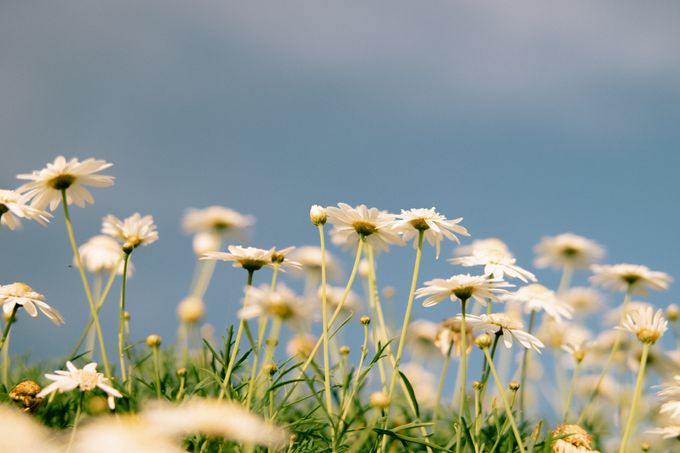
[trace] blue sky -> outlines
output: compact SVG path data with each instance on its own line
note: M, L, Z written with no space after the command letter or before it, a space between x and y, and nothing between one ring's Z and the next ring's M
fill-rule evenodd
M403 208L435 206L448 217L462 216L474 239L497 235L508 243L522 265L531 266L533 245L543 236L569 231L593 238L608 248L607 262L635 262L675 275L680 263L678 197L680 91L679 6L676 2L573 1L461 2L163 2L122 0L114 3L4 1L0 18L0 151L0 187L18 186L14 175L41 168L57 155L103 158L114 163L115 187L94 191L96 204L73 212L78 240L97 234L102 216L111 213L124 217L136 211L155 215L161 241L135 252L136 274L128 286L133 338L140 339L153 332L172 339L176 328L175 306L187 291L194 265L190 239L181 232L180 219L186 208L221 204L258 217L250 244L262 247L313 244L318 239L307 218L310 204L364 203L393 211ZM11 350L43 357L63 352L75 342L87 317L87 307L68 248L61 213L47 228L29 224L20 232L0 231L2 282L25 281L43 293L68 321L64 328L24 317L17 326ZM219 329L234 317L244 278L241 271L220 265L206 299L209 321ZM395 286L402 299L406 297L413 251L408 247L380 257L380 282ZM427 250L421 280L449 275L458 271ZM418 308L417 315L437 320L458 310L444 303L435 309ZM668 293L651 295L650 301L661 306L678 301L679 291L674 285ZM105 326L114 338L115 298L105 308ZM551 271L539 271L540 280L553 286L559 277ZM451 254L451 245L444 246L443 259ZM338 250L348 267L351 257Z

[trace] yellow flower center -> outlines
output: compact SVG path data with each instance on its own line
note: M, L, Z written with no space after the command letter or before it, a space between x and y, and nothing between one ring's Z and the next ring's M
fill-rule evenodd
M76 178L75 176L68 174L61 174L56 176L49 180L48 179L47 185L51 187L56 190L63 190L67 189L75 182Z
M621 275L621 279L629 285L633 285L642 277L638 274L635 274L631 273L629 274L625 274Z
M248 271L255 271L260 269L268 263L260 259L246 258L242 258L238 260L238 261L241 266Z
M660 332L657 330L643 328L637 332L637 336L640 341L644 343L653 344L657 341L660 336Z
M466 286L468 287L460 287L453 290L453 294L458 298L461 300L467 300L471 297L474 292L474 287L470 286Z
M429 229L430 228L425 219L423 218L418 218L410 221L410 223L416 230L421 231L425 231Z
M93 389L96 387L99 380L99 373L90 371L82 370L78 370L76 373L76 378L79 383L80 390L88 391Z
M369 222L363 221L356 221L351 224L360 236L369 236L377 231L377 227L373 224Z
M4 204L0 203L0 216L5 213L9 211L9 208Z

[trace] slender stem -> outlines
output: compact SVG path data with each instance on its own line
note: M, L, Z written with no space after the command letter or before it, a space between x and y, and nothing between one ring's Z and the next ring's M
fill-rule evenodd
M125 356L125 314L126 292L127 269L131 252L125 252L123 272L121 288L119 320L118 339L118 345L121 377L122 381L126 381L127 377L126 375Z
M424 230L419 230L418 240L416 254L412 276L411 285L408 298L406 310L403 321L401 334L398 346L387 398L391 401L396 382L398 378L400 361L403 353L409 323L416 289L418 280L422 253L422 249L424 234Z
M355 261L346 286L339 304L337 306L329 322L329 328L331 327L341 311L353 284L356 276L361 258L363 245L363 241L360 240L356 253ZM303 381L304 376L307 369L312 362L315 356L322 344L322 338L319 339L301 368L296 381L292 383L291 387L284 396L282 401L279 406L278 413L293 393L299 383Z
M65 220L70 243L76 260L76 264L78 268L86 295L90 308L92 318L94 322L100 346L104 366L107 378L111 379L111 372L108 360L102 331L97 311L90 289L87 277L85 272L75 238L70 217L67 200L66 189L61 190L62 202Z
M329 340L328 333L329 327L327 308L326 268L325 255L325 240L324 227L323 223L319 223L318 228L321 252L321 278L322 300L322 326L324 373L325 400L328 414L332 414L333 410L331 388L330 361L329 352Z
M458 415L459 419L464 417L465 409L467 403L466 398L467 366L467 347L466 343L467 339L466 320L466 307L467 299L461 299L462 310L461 323L461 346L460 367L461 373L459 405L458 408ZM456 449L459 450L461 440L462 428L459 424L456 430Z
M569 288L573 274L574 269L572 264L565 264L562 275L559 285L557 295L561 295Z
M360 377L362 372L363 364L366 358L368 350L368 340L369 334L368 329L368 325L363 325L364 337L362 346L360 359L355 373L353 379L352 387L350 393L344 402L338 431L340 432L347 416L353 400L358 390Z
M239 325L233 349L232 350L223 382L219 393L218 400L222 400L225 396L226 392L236 360L246 322L244 319L240 319ZM252 285L254 271L249 269L248 272L247 283L247 287L244 298L244 306L247 301L249 289Z
M6 322L5 325L2 336L0 339L0 349L2 349L9 334L11 327L15 320L16 314L20 306L21 305L15 304L13 308L10 316Z
M9 382L9 378L10 356L9 351L10 347L11 335L9 333L1 350L2 354L2 383L7 386Z
M271 281L271 289L273 292L276 288L278 272L279 272L280 263L276 262L278 263L274 263L273 268L272 278Z
M258 322L258 334L257 345L254 349L254 355L250 378L248 384L248 388L246 400L246 408L249 409L252 401L252 397L258 387L256 384L259 380L260 376L257 372L260 354L261 351L268 319L265 315L259 317Z
M643 346L641 359L636 381L633 398L628 419L626 424L619 451L619 453L625 453L635 419L636 411L641 394L648 353L650 347L650 343L644 343Z
M491 357L490 357L488 348L484 348L483 351L487 360L491 372L496 383L498 392L505 408L507 417L510 422L513 432L519 448L520 453L524 453L525 451L521 436L512 412L512 409L507 399L504 388L499 378Z
M81 417L83 401L84 397L84 392L80 391L78 402L77 409L72 430L69 438L69 442L66 451L68 453L71 451L75 437L78 425Z
M529 348L525 348L524 350L521 369L520 385L519 406L520 417L524 419L525 398L526 390L526 379L529 356ZM528 327L527 332L531 334L534 326L536 314L536 310L533 310L529 317ZM566 273L566 266L565 271Z
M371 316L374 321L372 324L372 328L374 344L374 348L377 354L380 349L381 344L385 344L385 336L380 328L380 317L376 300L377 296L376 281L373 277L374 273L374 261L372 260L371 247L367 244L367 251L369 267L369 272L367 277L367 281L369 300L369 305L371 312ZM384 362L382 359L377 362L380 377L381 389L382 391L387 392L387 380Z
M184 393L186 377L186 375L183 375L179 376L179 388L176 397L176 401L181 401L183 397Z
M570 415L572 401L576 383L578 379L578 375L580 370L581 361L577 361L575 365L574 371L572 377L571 383L569 389L566 405L565 414L564 413L563 423L567 423Z
M155 382L156 386L156 394L158 399L162 398L161 388L160 371L161 366L160 361L159 347L155 346L151 348L152 350L154 362Z
M15 304L10 315L5 324L2 336L0 340L0 349L2 352L3 363L2 370L2 383L7 386L8 384L9 356L9 335L11 327L15 320L17 312L20 306L17 304Z
M450 362L453 345L453 341L451 341L447 350L447 354L445 355L443 364L438 383L436 396L434 406L433 417L432 421L433 425L433 430L436 430L438 418L439 418L441 396L442 396L444 384Z
M619 330L616 337L609 355L604 367L593 390L592 391L586 404L582 410L580 415L576 424L580 424L585 416L590 406L599 394L599 390L605 377L606 377L608 373L614 358L617 352L623 337L623 331ZM630 286L624 297L622 308L621 319L625 318L631 295Z

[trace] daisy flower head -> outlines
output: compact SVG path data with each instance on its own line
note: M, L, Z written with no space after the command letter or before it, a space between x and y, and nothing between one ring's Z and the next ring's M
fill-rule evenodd
M334 309L339 306L342 301L345 292L345 288L331 285L326 285L326 299L329 306ZM342 306L342 310L346 312L353 311L357 311L360 307L360 301L359 297L355 292L350 290L348 293ZM317 293L318 300L321 301L323 288L319 286Z
M0 190L0 225L6 225L11 231L21 226L20 219L34 220L42 225L46 225L52 215L44 211L28 205L28 197L12 190Z
M391 244L404 245L405 243L393 228L395 223L396 215L374 208L369 208L364 204L354 207L344 203L338 203L338 207L330 207L326 209L328 222L332 224L331 237L333 243L350 248L356 248L360 240L364 240L376 250L381 251L388 251Z
M39 310L55 324L58 325L63 324L64 320L59 312L46 303L44 295L35 291L27 284L20 282L16 282L8 285L0 285L0 303L6 315L11 314L16 307L23 307L26 312L33 318L37 317Z
M454 317L443 320L439 325L434 342L435 346L438 347L443 356L446 356L451 346L451 355L458 357L462 354L462 324L460 320ZM471 326L466 326L466 337L467 353L471 351L473 345L472 330Z
M108 378L96 370L97 364L93 362L87 364L82 369L78 369L72 362L68 361L66 363L67 370L58 370L51 374L45 374L45 377L53 382L43 389L38 395L38 397L44 397L56 391L60 393L71 391L77 388L84 392L93 390L96 388L103 390L108 396L108 402L109 408L113 410L115 406L114 398L121 398L122 394L112 386Z
M240 233L249 227L255 224L255 217L248 215L244 215L232 209L221 206L212 206L201 209L190 208L185 214L182 220L183 229L188 233L215 233L221 236L233 233Z
M146 246L158 240L159 236L152 215L141 216L139 213L135 213L122 221L115 216L110 214L104 217L102 225L102 233L109 235L117 239L123 243L123 249L127 254L135 248L142 245Z
M617 329L627 331L635 334L642 343L653 344L660 338L667 329L668 322L663 316L663 310L659 309L655 312L651 306L628 313L625 319Z
M230 245L227 252L209 252L202 255L200 259L206 259L228 261L233 262L233 267L239 267L249 271L255 271L267 266L272 266L272 254L274 249L265 250L253 247L246 247Z
M551 267L559 269L568 266L575 268L586 268L604 257L605 252L603 247L594 241L571 233L566 233L551 237L545 237L533 248L537 256L534 263L536 267L540 268Z
M438 347L435 343L439 326L437 323L424 319L417 319L410 323L407 328L407 333L406 340L411 349L413 354L417 356L428 356L434 353L438 353Z
M482 305L486 306L486 300L499 301L498 295L507 292L503 288L511 287L514 285L495 279L491 279L484 276L472 276L469 274L459 274L446 279L435 279L424 282L426 286L416 290L416 298L426 298L423 302L423 307L429 307L437 304L449 297L453 302L457 299L466 301L471 298L477 301Z
M79 247L79 252L83 265L89 272L93 273L102 272L109 273L115 270L118 275L122 275L123 271L123 262L124 254L119 243L109 236L102 235L98 235L91 238ZM128 277L132 275L132 266L130 262L128 265ZM74 257L74 264L77 262Z
M298 270L302 268L302 266L299 262L289 259L288 255L295 250L295 247L288 247L283 249L279 250L272 248L272 253L271 257L273 265L278 265L279 269L284 272L287 269L294 269Z
M49 205L49 209L53 211L58 207L62 199L62 191L65 191L67 204L75 204L82 208L87 203L94 204L94 199L85 186L98 187L108 187L113 185L114 177L95 174L114 165L103 160L87 159L81 162L76 157L67 161L63 156L58 156L52 163L48 163L46 168L27 174L16 175L18 179L31 181L16 189L19 193L24 193L31 201L31 206L37 209L43 209Z
M461 217L450 220L438 213L434 207L429 209L425 208L419 208L407 210L402 210L393 226L394 230L402 234L402 239L407 242L414 239L414 247L417 247L417 238L422 231L425 240L436 249L436 256L438 259L440 252L440 244L442 239L446 238L459 244L460 242L455 233L465 236L469 236L467 229L458 224L464 219Z
M590 267L594 274L590 277L590 281L595 284L612 291L623 292L629 291L633 294L643 295L647 295L649 289L660 291L666 291L673 279L665 272L653 271L644 265L627 264L626 263L613 265L594 265Z
M326 224L327 219L327 213L326 209L319 205L312 205L310 209L310 219L311 223L317 226Z
M290 259L299 263L303 272L314 275L320 275L321 271L322 257L320 246L304 246L302 247L298 247L290 253ZM325 260L326 272L330 278L338 278L342 273L341 267L339 261L327 250L325 250Z
M310 318L311 314L307 307L293 291L283 284L278 285L273 291L269 285L264 284L258 287L245 288L248 293L248 298L244 306L240 310L238 314L240 319L250 319L262 316L277 318L293 323L301 323Z
M567 352L577 363L581 363L585 358L587 353L591 350L593 346L593 342L586 340L574 342L569 342L565 344L561 347L563 351Z
M487 238L483 239L475 239L469 244L457 247L454 251L454 256L466 256L474 254L476 252L497 251L504 254L512 256L512 255L507 245L501 239L495 238Z
M216 233L208 232L201 232L194 235L192 242L192 247L195 255L199 257L205 253L210 252L218 251L221 247L222 243L222 239L220 235Z
M595 289L587 287L573 287L568 289L562 294L561 293L560 298L564 303L572 308L574 312L581 314L596 311L605 304L603 295Z
M563 318L572 319L572 308L559 300L553 291L540 284L534 283L520 288L515 292L505 294L501 296L501 300L520 303L524 308L525 313L530 313L536 311L542 311L559 323L562 322Z
M480 266L484 266L484 275L493 277L500 280L504 279L506 275L511 278L516 278L526 283L530 281L534 282L537 280L534 274L516 264L516 260L509 251L498 248L478 248L473 250L471 255L456 257L448 260L450 263L467 267Z
M532 349L540 353L540 348L545 347L539 339L523 330L523 324L501 313L492 313L491 315L483 314L479 316L471 315L466 315L466 323L470 325L473 329L478 329L492 336L496 335L500 335L506 348L511 348L514 339L518 341L522 346L528 349ZM461 319L460 314L456 319Z
M579 344L588 341L592 335L590 331L577 324L564 321L558 323L553 317L544 317L540 326L536 331L536 336L543 342L554 349L562 348L565 345L570 345Z

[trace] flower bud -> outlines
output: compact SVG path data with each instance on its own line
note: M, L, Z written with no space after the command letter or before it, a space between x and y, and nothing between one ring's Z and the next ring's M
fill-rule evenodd
M365 326L369 325L371 320L369 316L362 316L360 319L360 323Z
M482 387L482 383L480 381L476 380L474 382L473 380L472 386L474 390L480 390Z
M318 205L313 205L310 209L310 219L311 223L317 226L325 224L327 220L327 216L326 209Z
M147 346L152 348L156 348L160 346L161 342L161 338L159 335L153 334L148 336L147 335L146 342Z
M369 263L366 259L362 259L359 264L358 269L359 275L364 278L368 278L370 270Z
M278 370L278 368L276 364L272 363L270 364L268 364L263 367L264 372L266 372L269 376L273 376Z
M180 302L177 308L177 314L179 319L183 322L191 324L198 322L203 317L205 310L205 306L200 298L193 296L189 296Z
M492 341L491 337L487 334L482 334L478 336L477 336L475 340L475 343L477 347L481 349L485 349L489 348L492 343Z
M515 392L520 389L520 384L518 381L514 380L509 383L508 387L511 391Z
M670 304L666 309L666 317L671 321L676 321L678 318L680 314L680 308L675 304Z
M346 345L344 345L339 348L339 353L342 355L348 355L350 352L350 347Z
M180 368L176 371L177 375L177 376L181 378L186 376L187 372L187 369L183 367L181 368Z
M369 401L371 406L375 408L383 409L388 407L390 403L390 399L388 395L384 392L375 392L370 395L370 399Z

